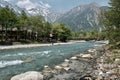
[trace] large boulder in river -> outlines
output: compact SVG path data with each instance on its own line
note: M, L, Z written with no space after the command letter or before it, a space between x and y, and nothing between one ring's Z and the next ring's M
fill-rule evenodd
M12 77L11 80L43 80L43 75L41 73L34 71L30 71L23 73Z

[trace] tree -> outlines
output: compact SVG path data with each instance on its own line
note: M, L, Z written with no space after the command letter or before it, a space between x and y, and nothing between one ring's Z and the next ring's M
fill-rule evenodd
M45 26L44 28L45 24L45 21L43 17L39 15L35 16L30 16L29 19L28 23L29 27L29 29L31 29L35 34L36 32L36 39L37 41L38 37L40 37L44 35L44 30Z
M8 6L4 7L4 8L0 8L0 24L2 26L2 42L4 40L4 36L5 36L5 42L7 40L7 29L12 27L15 23L16 22L16 15L13 9L10 9ZM5 30L5 32L3 33L3 30ZM3 36L3 35L5 35Z
M71 31L70 28L69 28L63 24L59 23L55 23L54 25L53 23L53 33L56 40L65 41L69 39L71 35Z
M114 43L120 41L120 37L119 39L120 35L120 1L118 0L110 0L110 4L109 2L110 5L109 10L105 12L104 17L105 17L104 26L105 24L107 31L106 29L107 33L106 31L107 37L110 41L112 43Z
M17 18L18 20L16 24L17 28L22 30L26 28L27 28L27 23L28 19L27 15L23 9L21 12L21 13Z
M24 10L20 11L22 12L17 16L16 29L17 27L17 40L22 39L26 40L27 39L27 35L28 23L28 17ZM18 31L22 31L22 33L18 33Z
M46 41L48 41L50 37L50 34L52 30L52 26L49 22L45 22L44 25L43 30L44 30L43 34L44 34L43 38L44 37Z
M63 32L62 32L60 36L60 40L65 42L70 38L72 34L70 28L69 27L64 25L65 24L61 24Z

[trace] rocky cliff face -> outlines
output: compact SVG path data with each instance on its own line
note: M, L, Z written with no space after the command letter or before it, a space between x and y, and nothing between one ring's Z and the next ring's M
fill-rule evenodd
M47 20L51 23L53 23L63 15L65 13L57 12L50 12L47 17Z
M90 3L92 4L82 5L84 6L78 6L72 9L64 14L59 18L55 21L58 22L60 22L66 24L72 28L72 30L76 31L77 30L88 30L95 29L99 29L98 25L99 27L99 14L100 14L102 9L103 9L103 7L101 8L98 4L94 3Z

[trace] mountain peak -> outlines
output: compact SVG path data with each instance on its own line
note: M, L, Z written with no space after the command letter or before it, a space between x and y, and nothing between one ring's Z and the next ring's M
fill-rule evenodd
M97 5L98 7L99 4L95 2L89 3L92 5Z
M91 3L87 5L89 6L96 7L100 7L100 5L98 3L94 2Z
M83 5L81 5L76 7L72 9L56 20L56 22L60 22L65 24L71 27L73 31L84 30L98 30L100 26L99 25L99 18L98 18L101 11L101 7L100 9L101 6L95 2L92 3Z

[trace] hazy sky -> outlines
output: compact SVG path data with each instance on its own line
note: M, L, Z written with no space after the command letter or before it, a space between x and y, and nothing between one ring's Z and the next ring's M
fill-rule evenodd
M109 0L5 0L11 2L11 3L15 3L15 4L21 7L25 7L29 9L30 8L34 8L38 6L39 4L38 3L42 4L44 8L45 7L48 8L53 11L65 11L77 6L87 4L94 2L98 3L99 5L104 6L108 5Z

